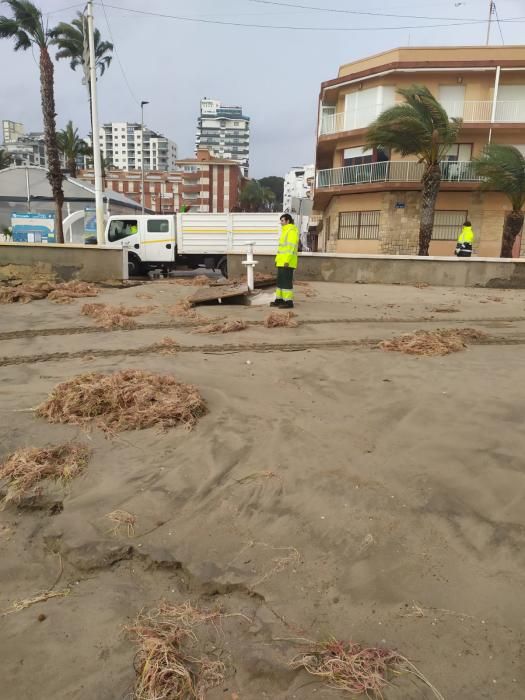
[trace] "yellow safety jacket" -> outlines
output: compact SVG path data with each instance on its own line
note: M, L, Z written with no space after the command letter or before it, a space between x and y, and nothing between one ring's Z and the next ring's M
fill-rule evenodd
M471 226L463 226L462 230L458 238L458 244L468 244L473 245L474 239L474 233Z
M276 267L285 267L286 265L291 268L296 268L298 260L299 231L295 224L287 224L283 226L282 225L277 254L275 260Z

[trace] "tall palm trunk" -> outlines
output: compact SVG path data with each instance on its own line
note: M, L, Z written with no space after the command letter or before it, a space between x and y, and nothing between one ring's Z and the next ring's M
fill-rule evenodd
M511 211L510 213L506 214L504 222L501 251L500 257L505 258L511 258L516 237L522 229L524 220L524 215L523 211Z
M67 160L67 169L71 178L76 178L78 173L77 172L77 166L76 159L73 157Z
M440 165L436 163L429 166L425 172L422 181L423 186L420 221L419 242L419 249L418 256L429 256L429 248L432 236L435 207L440 187L441 179Z
M64 201L64 195L62 186L63 176L61 168L56 134L54 86L54 69L47 48L40 48L40 65L41 97L44 127L44 137L48 163L48 177L52 190L55 206L55 234L57 243L64 243L62 220L62 209Z

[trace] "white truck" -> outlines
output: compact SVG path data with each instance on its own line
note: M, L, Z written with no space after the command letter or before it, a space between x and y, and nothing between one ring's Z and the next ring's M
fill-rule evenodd
M189 267L194 269L202 265L209 269L218 269L227 277L227 253L246 253L248 242L255 242L255 253L276 253L280 231L280 213L236 213L214 214L189 212L175 215L124 215L112 216L108 219L105 232L105 245L113 247L128 247L129 276L145 274L148 269L161 268L166 272L179 266Z

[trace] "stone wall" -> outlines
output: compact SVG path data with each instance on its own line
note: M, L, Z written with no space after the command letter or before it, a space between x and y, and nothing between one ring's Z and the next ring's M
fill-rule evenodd
M384 192L380 222L380 252L389 255L418 255L419 222L421 197L419 192L408 192Z
M297 280L335 282L381 284L413 284L424 283L433 286L481 287L498 288L514 288L525 289L525 259L473 258L400 256L374 255L376 256L309 253L304 253L299 255L299 263L296 275ZM228 277L246 277L244 267L241 263L245 255L228 255ZM274 256L256 254L256 273L275 273Z
M358 192L334 196L323 213L323 226L330 218L330 234L326 243L326 252L351 254L358 253L382 253L392 255L416 255L418 249L421 191L396 190L381 192ZM475 235L474 253L484 257L499 256L505 214L510 208L508 200L501 192L486 192L476 189L468 191L454 191L442 186L437 202L436 210L466 213L472 224ZM339 213L347 211L370 211L380 209L379 240L338 240ZM430 251L431 255L452 255L455 245L455 240L433 240L431 244Z
M124 254L122 249L110 248L100 246L18 243L0 243L0 279L18 278L30 280L45 279L60 281L78 280L95 282L105 280L127 278L127 250Z

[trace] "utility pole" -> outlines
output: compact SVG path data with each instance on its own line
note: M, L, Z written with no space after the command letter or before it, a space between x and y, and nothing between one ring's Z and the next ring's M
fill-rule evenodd
M98 245L104 245L105 241L105 231L102 170L101 164L100 143L98 116L97 87L96 82L96 65L94 39L94 31L93 0L88 0L87 5L87 14L89 49L89 70L91 94L92 139L95 182L95 199L97 242Z
M144 106L150 103L147 101L141 101L141 146L142 150L141 165L141 211L144 215L145 203L145 180L144 163L145 153L144 130ZM150 161L151 159L151 150L150 152Z
M492 15L494 14L495 8L495 4L494 0L489 0L489 13L487 29L486 40L486 45L488 46L489 44L491 27L492 19Z

